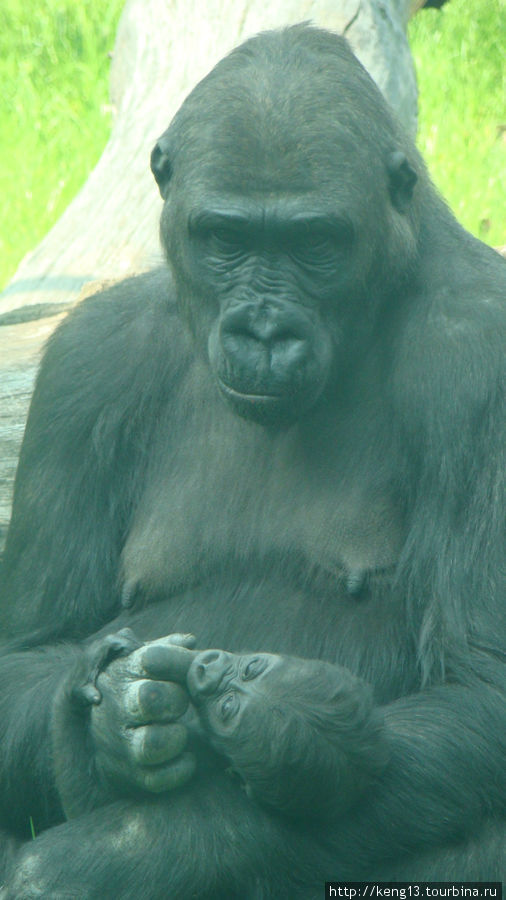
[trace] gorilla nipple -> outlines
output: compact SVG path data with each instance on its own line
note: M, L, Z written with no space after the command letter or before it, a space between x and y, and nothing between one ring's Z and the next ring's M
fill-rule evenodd
M348 594L354 597L359 596L364 589L367 577L367 569L363 568L358 569L353 569L349 571L346 577L346 589Z

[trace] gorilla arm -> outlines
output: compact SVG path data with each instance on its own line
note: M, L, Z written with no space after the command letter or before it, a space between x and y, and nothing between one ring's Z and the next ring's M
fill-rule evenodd
M160 399L160 392L172 384L163 370L165 363L174 372L163 324L170 313L155 323L150 299L152 292L168 301L167 275L154 272L145 278L133 279L85 303L68 317L48 346L34 394L18 469L13 512L1 574L0 626L10 643L2 648L0 663L0 730L3 749L0 762L2 817L6 826L28 836L30 815L37 831L63 818L54 780L50 730L54 699L64 682L87 666L83 642L110 620L119 608L117 577L122 538L128 523L133 493L138 486L132 472L141 470L142 442L132 432L137 426L149 445L150 429L138 414L141 406L148 421ZM140 291L147 301L140 316L135 314ZM147 399L140 397L141 385L147 389ZM147 369L140 360L150 357Z

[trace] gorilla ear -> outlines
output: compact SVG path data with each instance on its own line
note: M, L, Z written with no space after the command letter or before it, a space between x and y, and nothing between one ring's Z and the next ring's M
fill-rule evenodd
M412 197L415 184L418 176L405 155L402 151L394 151L390 155L387 161L387 168L390 179L390 194L393 205L402 213L406 212Z
M167 194L172 173L172 167L169 149L169 142L165 133L157 142L152 150L150 162L152 172L158 185L162 198L166 199Z

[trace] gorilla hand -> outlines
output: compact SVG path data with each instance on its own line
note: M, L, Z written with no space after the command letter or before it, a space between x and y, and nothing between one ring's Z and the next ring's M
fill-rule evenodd
M184 751L187 739L187 730L178 720L187 709L189 700L187 692L180 682L185 683L186 674L194 655L189 648L194 642L193 636L174 634L135 649L126 656L121 655L108 664L96 679L96 686L100 699L92 705L90 726L97 769L107 783L127 784L155 793L170 790L184 784L193 774L195 764L192 754Z
M128 628L119 632L95 640L82 654L76 667L55 699L53 714L53 752L55 780L65 814L70 818L119 795L135 790L157 793L181 786L192 776L195 766L193 755L186 750L187 730L178 719L186 712L189 700L184 679L195 654L190 648L195 643L192 635L173 634L143 645Z

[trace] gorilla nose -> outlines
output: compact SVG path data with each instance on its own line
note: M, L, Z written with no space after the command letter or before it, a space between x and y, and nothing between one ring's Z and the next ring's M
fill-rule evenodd
M297 340L296 336L286 327L275 321L267 319L258 319L250 322L241 329L240 333L247 337L253 338L266 346L282 341Z
M264 304L258 306L242 305L228 312L223 321L223 337L252 339L267 348L271 348L275 345L281 344L294 346L302 343L307 339L300 317L289 314L286 310L282 313L277 309Z
M211 694L218 690L221 681L228 670L228 655L225 651L217 650L208 650L198 654L193 661L188 674L188 684L192 694Z

